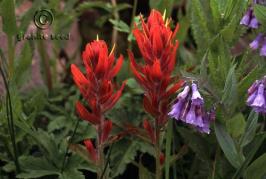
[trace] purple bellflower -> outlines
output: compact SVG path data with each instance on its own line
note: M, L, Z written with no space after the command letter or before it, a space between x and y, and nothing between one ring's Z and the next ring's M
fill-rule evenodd
M260 45L262 40L263 40L263 34L261 33L259 33L255 39L249 44L249 47L254 50L258 49Z
M247 105L251 107L258 113L266 114L266 76L261 80L256 80L251 86L248 90L248 94Z
M173 105L171 111L167 114L171 117L181 121L190 125L197 129L200 132L209 134L210 132L209 125L210 127L210 122L215 119L215 116L214 111L206 113L203 106L204 102L204 100L200 94L198 90L197 84L193 83L190 87L189 85L185 86L182 92L177 95L176 103Z

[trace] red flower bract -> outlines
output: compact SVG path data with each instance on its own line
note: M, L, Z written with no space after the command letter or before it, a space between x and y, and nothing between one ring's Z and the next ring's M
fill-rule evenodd
M158 120L158 124L161 125L165 124L168 109L168 105L169 101L168 97L172 94L176 92L182 85L184 81L179 81L172 85L173 78L170 76L174 69L176 58L176 53L178 46L178 41L173 41L179 28L178 24L173 32L169 26L170 22L169 18L164 21L161 13L153 9L148 19L146 24L141 16L141 28L135 27L133 33L136 39L139 48L142 55L146 64L142 65L136 64L133 53L129 51L130 63L131 69L139 84L145 89L144 106L145 110L149 113L153 115Z
M123 89L125 85L125 81L122 85L115 93L114 90L114 85L112 81L113 77L117 74L121 67L123 62L123 58L122 54L118 59L116 64L114 64L115 58L113 52L113 50L109 55L106 43L102 40L98 40L87 44L85 51L83 53L83 62L85 66L86 70L86 76L73 64L71 66L71 70L74 80L76 84L80 90L83 96L87 101L92 112L88 112L84 106L80 103L77 103L76 107L79 114L81 118L86 120L93 124L98 124L96 117L100 121L100 115L106 111L111 109L116 103L120 97Z
M81 72L77 66L73 64L71 66L71 70L74 80L80 91L82 95L85 99L88 105L88 109L79 101L76 102L76 110L80 118L94 125L97 131L96 150L90 140L85 140L84 142L89 153L90 159L98 164L97 161L102 162L102 163L98 165L104 165L104 159L102 158L103 148L105 146L101 145L106 142L109 138L111 132L112 126L112 121L104 119L104 113L109 110L114 106L121 96L125 85L124 81L122 85L119 90L115 90L115 85L112 80L119 71L122 65L123 61L123 57L121 54L116 63L113 51L115 49L113 48L109 55L107 46L105 42L101 40L97 40L87 44L87 45L82 55L86 71L85 75Z

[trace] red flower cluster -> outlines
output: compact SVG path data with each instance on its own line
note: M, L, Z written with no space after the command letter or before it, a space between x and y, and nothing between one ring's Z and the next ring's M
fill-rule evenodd
M129 51L130 62L131 68L135 77L139 84L143 87L145 91L144 102L144 106L145 110L156 118L157 125L162 126L165 124L167 118L167 114L169 110L169 96L174 93L182 86L183 82L181 80L171 86L174 78L170 76L174 69L176 58L176 53L178 46L178 41L173 41L179 28L178 24L173 32L169 26L171 20L169 19L164 20L161 13L153 9L148 19L146 24L141 16L141 28L136 27L133 31L133 33L137 41L138 46L146 64L140 65L136 63L132 52ZM153 131L150 124L146 121L144 123L144 127L147 131L149 133ZM154 136L153 133L148 135ZM154 137L150 138L154 141Z
M103 114L114 106L119 99L125 86L125 81L119 89L115 93L114 88L115 88L112 80L116 75L119 71L122 65L123 61L123 57L121 54L115 65L115 59L113 51L114 49L108 55L108 50L107 46L105 42L101 40L97 40L87 44L87 45L85 50L82 55L84 64L86 69L86 76L78 69L76 65L72 64L71 66L71 70L73 78L81 93L85 99L89 106L89 111L79 100L76 104L76 108L77 112L82 119L87 121L96 127L98 135L98 139L97 144L99 146L107 140L109 135L112 128L112 122L109 120L105 120ZM90 154L90 158L95 161L97 161L97 153L91 141L87 140L84 142Z

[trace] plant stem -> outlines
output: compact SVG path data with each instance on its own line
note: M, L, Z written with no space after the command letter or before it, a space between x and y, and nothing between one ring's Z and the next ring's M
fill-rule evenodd
M155 147L156 163L156 168L155 175L156 179L161 179L161 173L160 158L160 152L161 154L160 147L160 128L158 123L159 119L157 118L155 121L155 130L156 140Z
M8 63L9 61L8 66L8 74L9 72L8 76L10 80L11 79L13 75L14 67L14 61L15 49L13 44L13 40L12 36L8 35Z
M73 138L76 133L80 120L77 120L74 130L68 142L67 149L66 149L62 165L61 169L61 173L63 173L67 157L67 156L69 149L70 144Z
M16 144L15 131L14 126L13 113L11 97L10 93L9 86L7 79L0 65L0 72L3 78L5 87L6 89L7 94L6 99L6 113L8 124L9 132L11 140L12 145L13 147L14 157L14 161L16 168L17 172L20 172L20 167L18 159L17 147Z
M135 0L134 0L132 13L131 20L130 28L130 32L132 32L134 25L134 20L137 8L137 2L139 1ZM130 40L128 43L128 47L131 51L132 47L132 44Z
M100 118L100 124L98 126L98 132L97 143L98 164L97 179L104 179L106 178L103 172L104 172L105 161L104 160L104 150L101 139L102 134L103 130L104 118L102 115Z
M120 17L119 18L119 14L116 8L117 5L116 0L111 0L112 5L114 9L114 10L113 14L116 21L119 21ZM117 44L118 33L117 28L116 30L113 26L112 37L112 44Z

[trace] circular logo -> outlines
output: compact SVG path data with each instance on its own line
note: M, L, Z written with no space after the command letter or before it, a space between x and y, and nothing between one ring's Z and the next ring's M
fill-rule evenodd
M47 29L52 23L54 19L53 14L50 10L44 9L36 11L35 15L34 16L34 22L36 26L37 27L41 29Z

